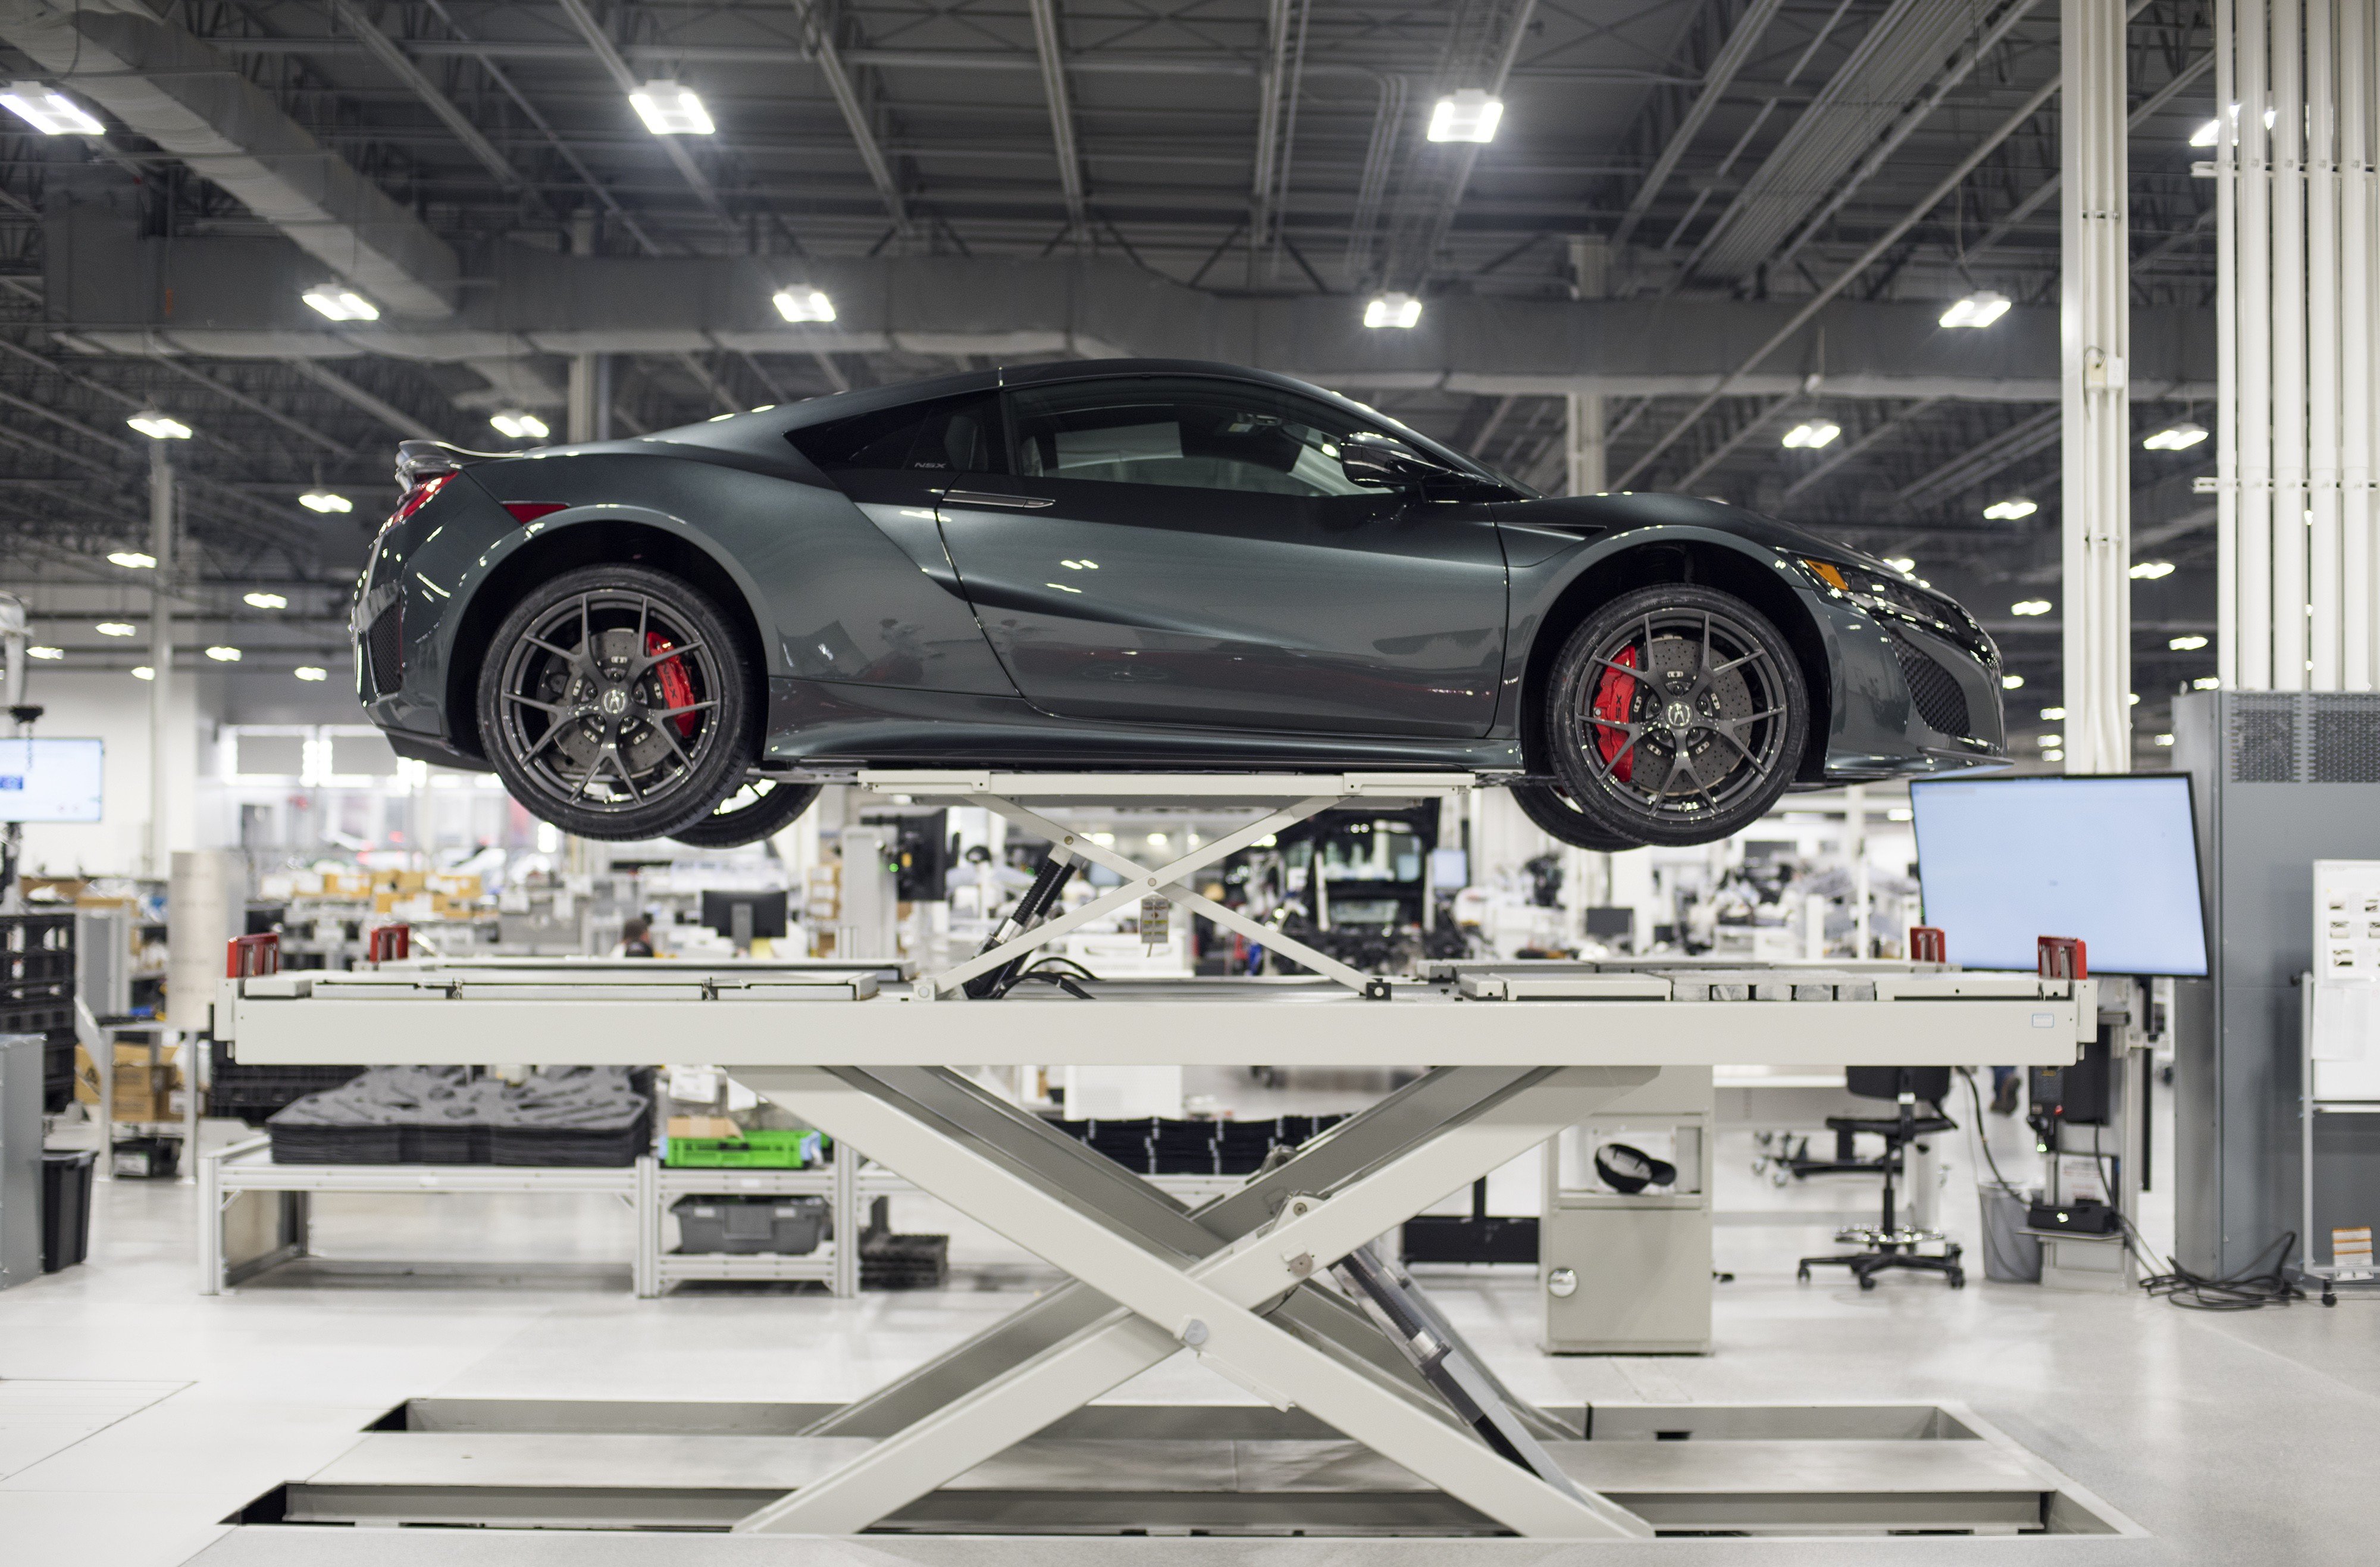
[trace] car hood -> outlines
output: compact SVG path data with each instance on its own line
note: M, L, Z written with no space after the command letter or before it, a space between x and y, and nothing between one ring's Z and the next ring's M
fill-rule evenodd
M1648 527L1688 527L1723 532L1787 554L1890 571L1882 562L1793 523L1717 500L1678 494L1630 492L1570 497L1549 497L1510 504L1501 514L1511 525L1570 532L1610 532Z

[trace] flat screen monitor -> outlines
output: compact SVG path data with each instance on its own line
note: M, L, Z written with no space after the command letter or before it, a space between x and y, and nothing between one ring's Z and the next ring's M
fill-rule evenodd
M748 944L754 938L778 939L788 934L788 893L780 890L771 892L735 892L704 891L701 895L701 924L740 944Z
M1460 847L1442 847L1431 850L1429 867L1431 882L1437 889L1445 890L1459 889L1469 885L1468 854Z
M2037 966L2037 938L2046 935L2082 938L2090 971L2130 975L2198 977L2209 972L2190 779L2186 774L1921 780L1910 787L1926 923L1944 930L1949 962L1970 968L2033 970Z
M96 738L0 738L0 821L21 823L96 822L102 819L103 790L103 742Z

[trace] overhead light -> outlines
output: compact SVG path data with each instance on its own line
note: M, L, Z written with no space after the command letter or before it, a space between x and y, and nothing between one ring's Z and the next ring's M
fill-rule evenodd
M137 635L137 628L133 624L119 622L104 622L96 624L94 629L101 635L113 638L128 638Z
M328 673L326 669L321 666L300 665L293 673L298 680L309 682L322 682L327 680Z
M2046 749L2055 749L2061 748L2063 745L2062 734L2046 734L2037 737L2037 745Z
M307 492L299 497L299 504L319 514L346 514L353 511L353 502L340 493L319 490Z
M1898 556L1884 558L1884 564L1905 574L1913 573L1916 563L1912 557Z
M9 83L5 92L0 92L0 104L43 135L103 135L106 127L64 94L36 81L21 80Z
M1797 424L1781 437L1781 445L1791 449L1815 449L1825 447L1842 433L1840 425L1829 420L1818 419Z
M105 557L112 565L129 569L153 569L157 564L154 556L142 553L127 551L112 553Z
M541 439L551 435L550 427L533 413L516 409L498 413L491 417L490 423L500 433L510 439Z
M2041 708L2039 715L2042 720L2047 722L2061 722L2067 717L2067 710L2061 706Z
M829 295L815 287L796 286L779 290L773 297L773 303L783 319L790 323L828 322L836 320L836 312Z
M2209 432L2202 426L2192 421L2183 421L2156 431L2144 439L2142 445L2147 450L2176 451L2187 449L2205 440Z
M1973 293L1953 302L1939 318L1940 327L1956 329L1979 329L1987 327L2006 314L2012 304L2007 297L1997 292L1985 290Z
M2138 705L2142 699L2140 694L2136 692L2128 692L2127 697L2128 705Z
M2001 678L2001 685L2004 690L2021 689L2025 683L2022 675L2014 674L2006 674Z
M2191 683L2191 687L2195 690L2209 690L2219 689L2221 685L2219 676L2204 676L2194 678Z
M239 648L226 645L215 645L205 648L205 655L208 659L221 662L239 662L242 656L242 651Z
M2168 561L2145 561L2133 564L2128 574L2133 579L2154 580L2171 575L2176 569L2175 564Z
M2015 602L2010 607L2010 613L2019 616L2038 616L2049 613L2053 607L2050 601L2035 599Z
M2171 747L2175 743L2175 735L2168 733L2156 735L2153 742L2157 746L2163 747Z
M376 321L380 314L378 309L367 298L352 289L337 285L322 285L306 290L302 296L304 302L324 317L336 322Z
M153 440L188 440L194 434L191 427L153 408L148 408L136 413L126 419L127 426Z
M2034 514L2039 510L2037 504L2022 497L2014 497L1993 504L1985 508L1982 515L1988 520L2018 520Z
M143 681L152 681L154 677L154 670L152 666L143 665L134 667L130 672L135 678Z
M28 656L36 660L50 661L62 660L65 656L64 649L53 646L29 646L26 650Z
M2169 638L2168 649L2174 651L2193 651L2205 648L2209 643L2209 638L2203 635L2187 635Z
M2195 130L2189 140L2189 145L2195 147L2211 147L2216 144L2220 134L2221 121L2218 117L2208 120Z
M630 94L630 103L650 131L657 135L712 135L716 128L702 101L695 92L673 80L658 79L646 82L641 89Z
M2043 751L2041 759L2046 762L2062 762L2064 759L2064 753L2062 749L2051 749Z
M1363 320L1365 327L1376 329L1388 328L1409 329L1416 326L1422 313L1422 303L1416 297L1401 292L1390 292L1375 297L1366 303Z
M256 609L275 610L286 608L288 601L285 596L268 591L252 591L244 595L244 602Z
M1483 90L1465 89L1436 101L1427 130L1427 140L1433 142L1488 143L1494 140L1504 108L1502 102Z

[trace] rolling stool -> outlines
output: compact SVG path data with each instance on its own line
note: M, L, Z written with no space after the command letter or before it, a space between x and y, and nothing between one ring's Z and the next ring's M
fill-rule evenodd
M1883 1179L1881 1221L1877 1228L1852 1227L1838 1232L1837 1241L1863 1247L1859 1252L1801 1258L1796 1278L1808 1282L1813 1266L1843 1266L1851 1269L1863 1290L1873 1290L1876 1273L1892 1269L1943 1273L1953 1289L1964 1287L1961 1247L1937 1231L1899 1228L1896 1197L1907 1148L1919 1138L1956 1129L1956 1123L1940 1112L1940 1100L1949 1093L1950 1067L1855 1067L1846 1070L1846 1087L1853 1096L1898 1101L1897 1114L1891 1118L1828 1117L1826 1125L1837 1136L1836 1157L1830 1160L1792 1160L1792 1174L1878 1173ZM1879 1159L1864 1161L1854 1157L1854 1137L1862 1132L1882 1136L1887 1147ZM1917 1246L1938 1243L1945 1246L1941 1255L1920 1254ZM1934 1113L1921 1117L1915 1111L1920 1099L1931 1103Z

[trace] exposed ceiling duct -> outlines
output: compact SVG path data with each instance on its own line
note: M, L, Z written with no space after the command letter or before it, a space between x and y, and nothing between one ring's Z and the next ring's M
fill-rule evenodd
M134 0L79 0L68 6L40 0L0 0L0 37L36 60L39 67L214 183L294 241L325 270L358 289L389 316L431 320L452 316L458 264L455 252L426 225L288 116L222 53Z

